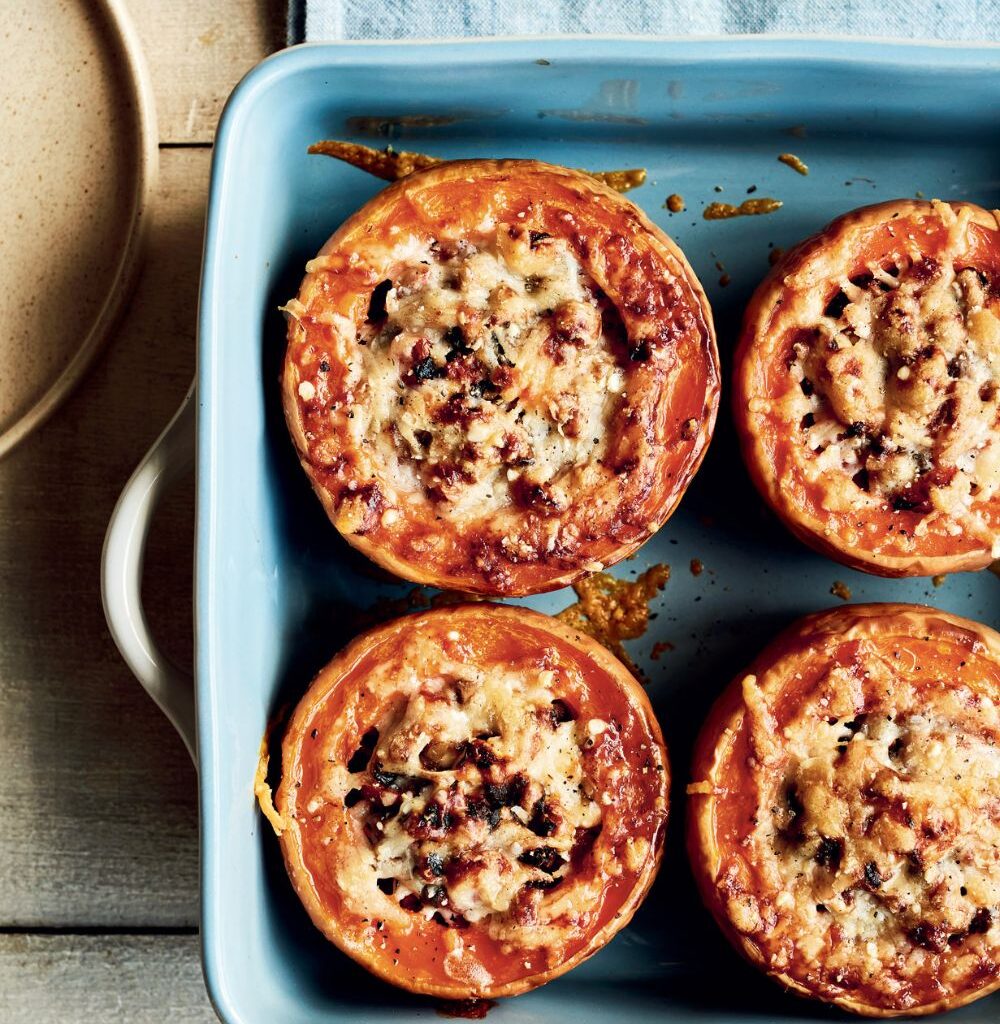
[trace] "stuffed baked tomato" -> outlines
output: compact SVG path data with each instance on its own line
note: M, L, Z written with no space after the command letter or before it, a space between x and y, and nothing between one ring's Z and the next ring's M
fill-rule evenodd
M807 617L780 636L718 700L697 742L688 809L690 859L706 903L736 948L788 988L870 1016L925 1014L963 1005L1000 986L1000 636L991 629L930 608L891 604L851 606Z
M886 576L926 575L981 568L1000 555L997 539L1000 522L1000 225L995 214L969 204L901 200L860 209L838 219L786 255L753 296L736 358L734 409L749 472L766 500L801 539L844 564Z
M412 174L379 194L342 225L309 266L297 298L288 304L289 330L282 385L286 418L302 463L335 526L352 545L393 573L419 583L492 595L528 594L560 587L628 556L667 520L703 458L714 425L719 393L718 358L708 301L681 251L629 201L588 175L536 161L452 162Z
M624 667L596 642L545 616L520 608L468 605L402 618L359 637L320 672L296 710L284 738L277 808L284 821L281 843L292 883L316 926L335 944L375 974L408 990L453 999L512 995L529 990L567 971L608 942L629 920L647 891L658 867L667 814L668 768L660 732L645 694Z

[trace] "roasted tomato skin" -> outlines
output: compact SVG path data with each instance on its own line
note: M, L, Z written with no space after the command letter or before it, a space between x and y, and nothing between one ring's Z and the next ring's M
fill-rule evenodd
M712 316L704 291L679 248L630 201L583 173L530 160L446 162L390 185L344 223L310 264L296 299L288 302L288 341L281 383L285 416L299 459L332 522L350 544L388 571L414 582L489 596L518 596L556 589L629 556L671 516L702 461L714 429L720 390L720 370Z
M283 739L281 781L274 800L282 822L280 843L293 887L317 928L333 943L380 978L411 991L453 1000L516 995L556 978L604 946L629 920L645 896L659 867L668 808L669 770L660 730L645 693L622 664L592 640L558 621L523 608L470 603L404 617L359 636L319 673L293 714ZM405 850L413 869L400 867L399 850Z
M965 385L970 366L964 351L944 353L935 340L934 310L920 307L921 300L944 273L971 281L982 308L970 308L968 293L958 299L969 351L981 350L983 367L1000 331L1000 227L996 215L971 204L896 200L848 212L786 253L756 290L746 310L734 361L732 411L747 471L762 497L794 535L819 552L854 569L889 577L932 575L983 568L998 556L993 539L1000 530L1000 492L971 480L967 496L949 493L965 480L967 452L954 421L957 409L963 425L976 423L974 447L982 443L980 424L986 423L988 449L1000 442L995 386L988 380L973 389ZM855 311L874 306L874 345L861 345L859 358L835 338L837 330L859 328ZM914 416L926 438L911 452L898 440L911 434ZM832 444L849 450L844 464L825 464ZM909 351L907 339L927 335ZM817 367L815 378L801 367Z
M860 603L804 616L776 637L718 696L696 740L686 807L687 850L701 897L727 939L747 960L790 991L870 1017L918 1016L960 1007L1000 988L1000 948L992 910L974 905L983 892L922 874L948 864L963 836L1000 827L990 796L975 782L951 796L917 799L921 774L936 787L943 773L932 765L934 723L958 722L953 750L964 771L975 772L966 743L972 738L988 751L1000 738L1000 634L985 626L926 606ZM870 950L862 941L857 962L843 963L851 925L838 923L854 902L884 900L884 931L872 933ZM966 813L964 826L939 831L937 819L970 798L988 808ZM890 939L898 950L874 966L864 958ZM921 885L920 896L906 895L912 907L896 906L898 874L904 892ZM932 917L959 914L948 929ZM788 876L773 873L788 856ZM962 770L947 778L961 787ZM828 732L833 744L813 738ZM895 778L913 790L895 789Z

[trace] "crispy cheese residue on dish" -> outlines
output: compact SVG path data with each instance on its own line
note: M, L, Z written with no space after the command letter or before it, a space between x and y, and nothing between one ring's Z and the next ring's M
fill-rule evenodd
M447 1000L438 1003L435 1008L438 1015L442 1017L475 1020L480 1020L485 1018L489 1011L498 1004L492 1000L471 998L463 1000Z
M713 201L706 206L703 212L703 219L708 220L714 220L729 219L742 216L770 214L781 208L783 204L780 200L768 197L759 197L745 200L738 205L717 201Z
M607 573L595 573L574 584L573 589L579 600L556 614L558 619L591 636L606 647L637 676L639 671L625 649L623 641L640 638L646 631L650 617L650 604L664 588L670 577L670 566L661 563L653 565L634 580L619 579Z
M323 140L308 146L308 153L329 156L347 163L361 170L387 181L393 181L406 176L419 169L436 165L442 159L415 152L396 150L389 147L381 149L360 144L334 140Z
M801 175L806 176L809 174L809 168L799 157L791 153L781 153L777 158L779 162L784 164L794 170Z
M653 646L650 653L651 659L658 660L662 655L675 649L675 645L671 642L667 641L656 641Z
M261 812L270 825L276 836L280 837L287 825L285 820L274 805L272 789L267 780L270 760L269 747L269 738L266 734L261 741L256 769L253 782L253 794Z
M404 177L418 170L434 166L443 162L443 158L412 151L398 151L390 147L379 149L361 144L332 140L322 140L309 146L308 153L333 157L384 180L393 181ZM619 192L627 192L644 184L648 173L643 167L602 171L581 171Z

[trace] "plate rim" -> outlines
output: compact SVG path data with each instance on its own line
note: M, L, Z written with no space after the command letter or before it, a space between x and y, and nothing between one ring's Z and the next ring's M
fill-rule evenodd
M50 418L75 389L107 344L113 327L122 312L136 282L148 234L149 216L158 175L159 144L154 94L140 40L125 6L125 0L98 0L98 16L105 20L108 32L113 35L113 45L120 51L121 65L126 73L134 119L138 128L139 146L127 238L100 308L89 330L66 365L31 405L0 432L0 459L8 454Z

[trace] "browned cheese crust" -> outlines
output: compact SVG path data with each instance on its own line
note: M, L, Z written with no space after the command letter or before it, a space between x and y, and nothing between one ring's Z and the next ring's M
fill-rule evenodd
M870 1016L925 1014L959 1006L992 992L1000 985L1000 636L991 629L930 608L892 604L851 606L806 617L780 636L719 698L698 740L689 794L688 837L692 866L707 905L737 949L789 989Z
M301 461L335 526L351 544L396 575L421 583L486 594L519 595L557 588L626 557L662 525L676 506L701 461L713 429L719 394L718 359L709 307L703 291L679 249L630 202L584 173L530 161L468 161L444 164L411 175L377 195L336 232L309 266L297 298L288 303L289 333L282 388L287 421Z

